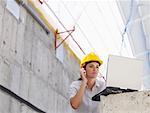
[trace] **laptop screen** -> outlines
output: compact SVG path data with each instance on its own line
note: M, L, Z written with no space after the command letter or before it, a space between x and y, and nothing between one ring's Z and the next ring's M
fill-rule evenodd
M138 90L142 89L141 88L142 83L143 67L143 60L130 58L120 56L110 55L108 59L107 71L106 76L106 80L107 86L115 87L126 88Z

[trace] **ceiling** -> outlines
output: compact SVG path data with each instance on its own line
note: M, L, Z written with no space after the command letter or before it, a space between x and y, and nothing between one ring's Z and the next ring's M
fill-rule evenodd
M125 27L117 5L117 2L114 0L110 1L106 0L96 1L68 1L60 0L56 1L50 0L45 0L44 2L45 10L49 16L52 21L53 26L61 32L69 30L72 30L75 26L75 30L71 35L66 41L66 42L79 58L81 58L86 54L92 51L96 52L104 61L107 61L107 58L109 54L115 54L124 56L133 57L130 45L128 41L127 34L123 35L123 34ZM64 38L68 35L67 31L66 33L61 34L62 38Z

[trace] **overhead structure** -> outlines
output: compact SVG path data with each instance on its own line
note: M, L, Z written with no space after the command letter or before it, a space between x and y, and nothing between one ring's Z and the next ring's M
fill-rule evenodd
M150 53L150 17L150 1L148 0L133 0L129 1L118 1L117 3L124 22L125 23L126 33L128 35L131 46L133 52L133 56L137 57L138 58L144 59L144 65L143 82L143 88L146 89L150 89Z

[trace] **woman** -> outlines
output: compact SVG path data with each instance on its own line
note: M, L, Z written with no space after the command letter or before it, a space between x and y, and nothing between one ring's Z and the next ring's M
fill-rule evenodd
M74 109L75 113L100 113L99 104L100 103L96 101L92 101L92 99L91 98L96 94L105 89L105 81L103 77L102 76L98 77L99 69L103 62L96 54L92 52L93 53L88 54L81 62L80 66L81 68L80 72L81 78L79 80L75 81L70 85L69 94L69 98L71 107Z

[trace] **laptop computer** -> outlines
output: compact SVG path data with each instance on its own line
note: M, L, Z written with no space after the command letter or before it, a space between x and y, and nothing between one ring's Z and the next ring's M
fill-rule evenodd
M129 92L137 91L141 89L142 83L143 65L143 60L140 59L130 58L119 56L113 55L109 55L109 56L107 64L106 82L106 89L105 89L101 92L92 97L92 100L96 100L99 101L100 99L100 95L102 95L106 96L110 94L115 94Z

